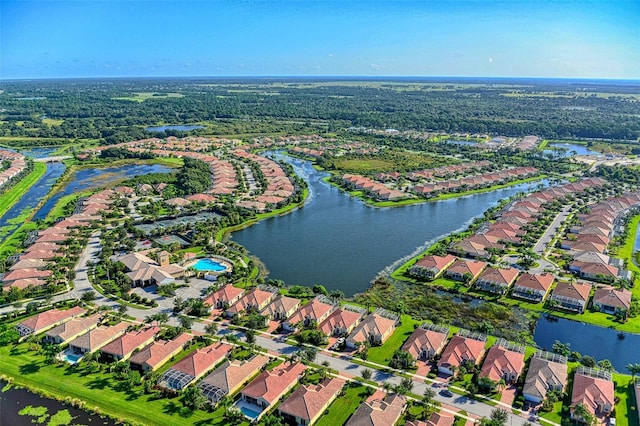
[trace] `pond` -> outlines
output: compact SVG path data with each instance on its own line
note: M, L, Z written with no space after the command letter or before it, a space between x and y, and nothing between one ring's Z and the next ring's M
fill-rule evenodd
M204 126L196 125L166 125L164 126L154 126L146 127L145 130L151 132L163 132L167 130L188 131L205 128Z
M548 145L549 149L542 151L546 154L553 153L561 157L568 157L574 155L594 155L601 155L601 153L594 151L590 149L585 145L572 144L568 143L553 143Z
M459 140L447 140L444 142L448 143L458 145L476 146L479 144L475 141Z
M115 425L116 423L109 419L105 419L82 410L64 405L61 403L52 399L44 398L26 390L13 387L9 389L4 389L0 394L0 425L23 426L33 425L37 417L19 414L25 407L30 406L46 412L47 416L44 425L48 422L55 423L57 412L60 419L65 413L60 413L61 411L66 410L73 419L70 423L61 423L59 424L92 425ZM6 383L0 381L0 388L4 388Z
M245 247L262 261L270 273L269 278L281 279L290 285L298 284L308 286L323 284L328 289L338 289L349 295L367 290L371 282L382 269L413 253L417 253L438 239L452 232L466 228L471 221L502 200L522 191L533 190L539 183L527 184L445 201L424 203L394 208L373 208L321 180L329 174L315 170L308 161L284 157L309 184L310 195L308 201L302 208L280 217L274 217L233 233L232 239Z
M640 363L640 335L624 333L624 339L620 339L616 330L596 326L555 317L549 318L543 316L538 321L534 335L534 340L541 349L551 350L553 343L557 340L563 343L569 343L572 351L577 351L583 355L593 356L597 361L604 359L610 360L617 371L622 373L629 374L625 366L631 363Z
M116 167L100 168L90 168L77 171L69 184L63 189L50 198L38 211L33 218L34 220L41 219L45 219L48 214L60 198L67 195L93 188L98 188L120 180L153 173L165 173L171 171L172 169L163 165L154 164L150 165L146 164L138 164L134 165L125 165Z

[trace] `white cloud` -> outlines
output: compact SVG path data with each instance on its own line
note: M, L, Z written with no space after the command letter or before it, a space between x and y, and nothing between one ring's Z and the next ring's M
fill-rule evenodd
M381 65L373 63L371 63L370 66L373 70L379 71L385 69L385 67Z

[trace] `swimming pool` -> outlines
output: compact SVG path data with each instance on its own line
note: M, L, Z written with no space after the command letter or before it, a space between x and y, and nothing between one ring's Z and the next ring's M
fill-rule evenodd
M256 411L249 408L245 406L241 406L240 409L243 414L253 420L257 419L260 416L261 412Z
M64 352L63 352L58 355L60 359L70 364L76 364L83 356L83 354L77 354L72 352L66 351Z
M193 266L194 269L198 271L208 271L221 272L226 270L227 268L226 266L220 263L208 258L204 258L197 261Z

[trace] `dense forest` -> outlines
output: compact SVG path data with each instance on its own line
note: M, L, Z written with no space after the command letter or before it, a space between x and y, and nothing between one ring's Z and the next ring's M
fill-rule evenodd
M405 130L480 133L509 136L538 135L548 138L590 138L620 140L637 140L640 136L640 86L634 82L549 80L419 81L360 81L307 79L297 80L258 79L248 80L196 79L68 80L6 81L0 83L0 136L46 138L98 139L101 143L115 143L152 136L144 127L159 124L206 124L206 129L196 130L191 134L240 134L285 132L290 133L338 131L351 127L390 128Z

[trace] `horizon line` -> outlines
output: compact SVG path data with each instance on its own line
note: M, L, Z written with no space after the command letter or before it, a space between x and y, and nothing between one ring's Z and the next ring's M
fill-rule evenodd
M364 75L237 75L215 76L195 76L102 76L48 77L28 77L0 78L0 82L33 81L62 80L120 80L183 79L215 79L219 80L228 79L242 80L259 79L267 80L306 79L335 79L356 81L361 80L378 80L401 79L444 79L453 80L457 79L466 80L553 80L578 81L601 81L634 82L640 83L640 77L634 78L585 77L519 76L456 76L434 75L386 75L382 76Z

